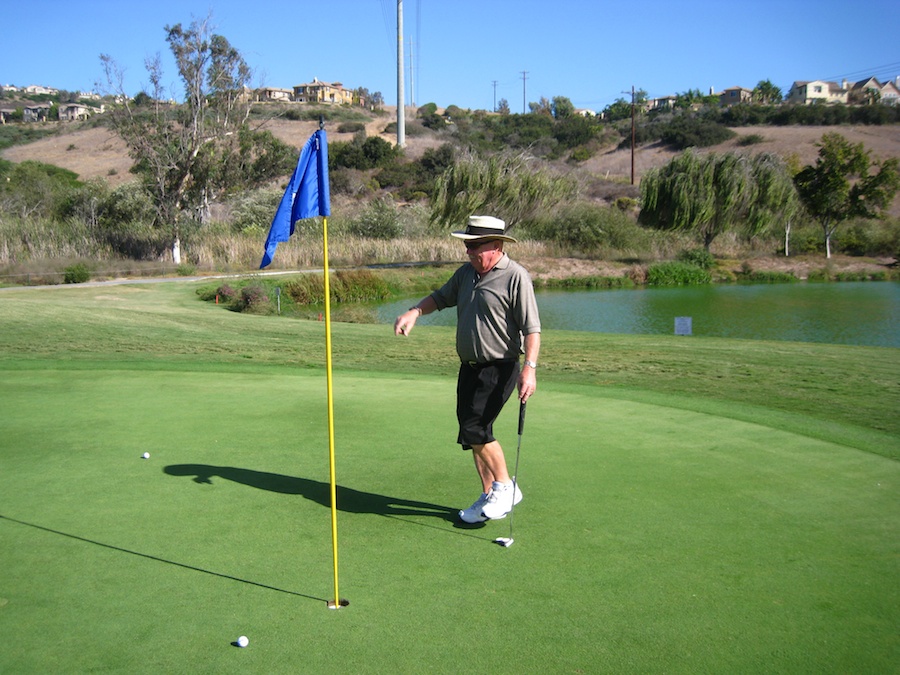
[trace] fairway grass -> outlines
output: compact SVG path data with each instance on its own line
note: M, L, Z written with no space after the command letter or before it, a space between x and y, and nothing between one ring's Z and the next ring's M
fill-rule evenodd
M462 529L454 517L478 492L470 457L455 446L453 331L428 328L401 340L383 326L334 325L340 595L351 603L339 611L325 609L334 592L321 324L235 314L196 301L189 285L28 291L0 294L0 401L0 627L4 635L0 672L220 672L457 673L488 669L497 672L894 672L900 655L900 516L897 421L898 350L807 345L547 333L537 396L529 403L518 477L526 497L515 512L515 544L507 550L490 542L509 533L508 520ZM515 448L515 410L510 405L496 425L509 459ZM231 646L240 634L251 639L247 649Z

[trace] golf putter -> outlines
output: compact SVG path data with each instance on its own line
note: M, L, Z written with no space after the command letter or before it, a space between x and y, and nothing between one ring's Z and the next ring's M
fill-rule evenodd
M520 405L518 423L518 436L515 466L513 477L513 495L515 495L519 465L520 454L526 409L526 403L522 402ZM509 537L499 537L492 541L497 544L507 548L513 544L513 513L515 505L515 500L513 497L513 502L509 514Z

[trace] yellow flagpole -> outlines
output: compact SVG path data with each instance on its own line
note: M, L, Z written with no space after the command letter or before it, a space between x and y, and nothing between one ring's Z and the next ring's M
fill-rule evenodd
M339 591L337 520L336 487L335 454L333 408L332 371L331 319L330 314L330 287L327 230L327 217L323 216L324 276L326 349L326 368L328 423L330 481L332 536L334 587L334 600L328 606L332 609L338 609L347 602L341 601Z

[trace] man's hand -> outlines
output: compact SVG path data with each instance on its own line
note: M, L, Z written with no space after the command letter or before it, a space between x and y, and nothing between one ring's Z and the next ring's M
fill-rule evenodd
M416 308L412 308L397 318L394 324L394 329L395 335L401 335L408 336L415 324L418 318L421 314L421 310Z
M523 366L517 383L519 402L524 403L536 392L536 370L528 365Z

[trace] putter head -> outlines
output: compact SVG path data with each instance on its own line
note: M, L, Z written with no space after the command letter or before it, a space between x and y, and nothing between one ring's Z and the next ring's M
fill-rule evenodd
M499 537L495 539L492 542L507 548L513 545L514 539L510 537Z

